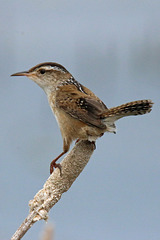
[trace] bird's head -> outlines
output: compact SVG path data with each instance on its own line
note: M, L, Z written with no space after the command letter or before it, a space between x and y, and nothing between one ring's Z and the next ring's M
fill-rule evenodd
M60 82L70 78L71 76L71 74L61 65L57 63L51 62L46 62L37 65L33 67L27 71L19 72L13 74L10 76L26 76L35 82L42 88L43 88L46 93L50 88L56 88L57 85L61 83Z

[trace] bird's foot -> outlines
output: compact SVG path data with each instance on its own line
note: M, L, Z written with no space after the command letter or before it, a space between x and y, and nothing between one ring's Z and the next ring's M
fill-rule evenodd
M93 151L94 149L95 151L96 147L95 141L92 141L91 143L93 147Z
M77 139L75 143L76 144L81 140L79 139Z
M62 167L60 163L56 163L57 159L56 159L52 161L50 165L50 173L51 175L54 170L54 168L58 168L60 171L60 176L62 176Z

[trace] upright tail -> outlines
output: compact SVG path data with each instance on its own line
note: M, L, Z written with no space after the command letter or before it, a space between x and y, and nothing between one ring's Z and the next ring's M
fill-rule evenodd
M140 100L131 102L115 107L109 109L105 114L105 121L113 121L113 122L123 117L127 116L136 115L140 115L144 114L149 113L152 109L153 102L150 100Z

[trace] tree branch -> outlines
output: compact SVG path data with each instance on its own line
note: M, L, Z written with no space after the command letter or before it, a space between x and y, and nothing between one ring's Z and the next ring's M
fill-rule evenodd
M63 160L61 163L62 169L62 176L60 176L60 172L58 168L55 169L46 182L41 190L35 195L34 199L29 202L30 209L30 213L12 237L11 240L17 240L21 239L24 235L31 227L34 223L42 219L47 220L48 218L48 213L51 208L59 201L63 193L67 191L82 171L88 162L95 148L94 144L88 141L79 141L73 148Z

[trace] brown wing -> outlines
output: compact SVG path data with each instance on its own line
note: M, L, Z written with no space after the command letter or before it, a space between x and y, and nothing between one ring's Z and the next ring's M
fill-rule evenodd
M104 104L102 105L104 105L106 109L108 109L106 105L94 94L91 90L81 84L81 86L84 92L88 95L94 98L95 100L96 98L98 102L99 101L100 102Z
M101 119L101 115L105 112L106 112L107 108L103 102L99 99L97 97L88 95L83 92L79 91L76 86L72 85L64 85L66 86L62 86L57 90L56 99L56 106L62 109L71 116L76 119L78 119L83 122L89 125L98 127L99 128L104 129L107 127L102 123Z

